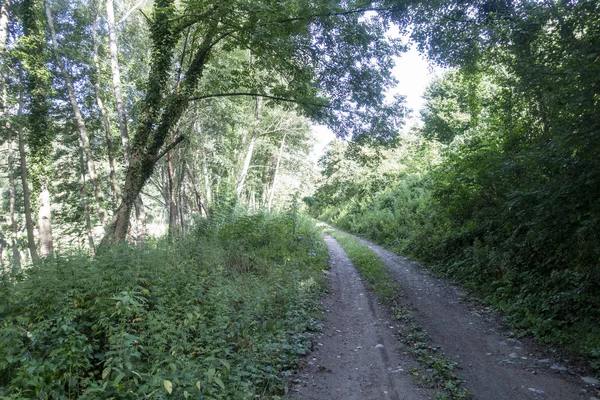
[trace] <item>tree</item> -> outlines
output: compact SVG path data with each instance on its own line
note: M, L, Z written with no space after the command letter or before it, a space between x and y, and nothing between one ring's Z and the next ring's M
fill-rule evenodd
M103 206L103 196L99 181L96 164L93 155L89 140L86 126L73 84L72 79L69 74L59 52L59 47L51 8L49 2L44 2L46 18L50 34L51 42L56 62L65 85L78 133L79 133L80 147L83 152L88 171L94 190L94 194L98 216L101 223L105 224L105 212Z
M130 164L127 168L122 200L103 240L104 245L124 241L129 225L129 217L134 201L151 175L158 160L185 139L181 136L174 137L175 127L191 102L221 96L259 96L269 100L293 102L305 113L327 121L339 134L356 136L373 135L388 140L393 137L402 112L398 103L385 105L384 88L394 80L391 76L392 57L400 51L399 43L384 39L385 21L377 14L365 14L380 5L373 2L360 7L342 2L323 4L302 4L292 1L273 3L269 1L194 2L180 4L169 0L157 0L149 19L152 53L149 76L134 131L132 143ZM217 52L232 52L238 49L249 49L256 59L252 66L271 72L268 76L249 80L251 65L242 65L236 79L218 82L212 87L202 86L203 78ZM181 51L182 80L171 80L176 66L175 51ZM184 32L189 32L190 45L178 47Z
M49 90L51 86L49 82L49 73L45 64L47 52L44 27L43 6L41 0L24 0L21 5L22 13L23 37L20 42L20 57L22 61L24 72L25 89L28 99L27 107L28 111L26 115L28 132L27 139L31 156L30 169L30 175L33 185L34 197L38 197L38 225L40 241L40 257L46 257L53 252L53 241L51 219L49 183L49 168L53 130L49 121ZM36 260L36 253L30 245L33 260ZM24 186L29 183L24 182Z

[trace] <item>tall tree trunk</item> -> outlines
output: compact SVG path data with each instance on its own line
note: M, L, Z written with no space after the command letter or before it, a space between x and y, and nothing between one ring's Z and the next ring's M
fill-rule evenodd
M99 47L97 31L97 17L94 22L94 25L92 33L93 41L93 60L96 71L96 78L94 84L94 89L96 102L102 118L107 149L109 168L109 177L112 187L112 191L113 209L120 199L121 195L120 187L116 178L116 168L113 153L113 146L112 142L109 118L102 99L100 90L101 74L101 70L98 53L99 53Z
M84 120L80 110L75 91L70 77L63 61L59 54L58 44L52 15L49 3L46 1L44 2L47 20L50 31L52 46L55 54L55 58L66 86L70 103L73 111L74 117L80 140L86 158L88 173L94 189L94 194L98 216L102 226L106 224L106 215L102 206L103 200L103 196L96 170L96 167L91 148Z
M87 237L91 255L95 254L95 245L94 245L92 229L86 190L86 178L85 171L86 167L83 150L80 145L80 153L81 175L81 179L82 185L80 191L81 204L84 212L84 216L85 220Z
M25 146L25 140L23 136L22 127L18 125L17 129L20 164L20 171L23 194L24 207L28 242L28 247L31 259L35 263L39 258L36 245L34 231L34 222L32 216L31 198L29 186L28 168L27 166ZM22 112L23 99L21 99L21 104L19 108L19 116Z
M195 177L192 174L191 170L188 167L187 172L192 189L193 190L196 202L197 211L201 217L203 212L206 218L207 216L208 218L208 212L203 202L201 197L200 192L197 186Z
M127 123L127 116L125 108L125 104L123 98L118 56L118 48L116 30L113 0L106 0L105 4L106 9L108 28L109 48L111 67L113 89L115 97L119 122L119 126L122 143L125 165L129 164L130 151L129 146L129 137Z
M256 97L255 109L254 124L247 151L242 168L237 181L236 190L237 195L238 199L240 198L244 189L245 183L252 158L256 142L258 135L258 125L260 121L260 114L262 107L262 97Z
M113 243L124 242L129 224L129 213L135 200L150 177L157 162L185 139L184 135L167 142L173 134L173 130L186 110L202 76L207 62L213 48L224 36L217 38L217 29L221 18L228 11L224 8L216 9L215 16L206 27L205 35L195 53L190 59L189 65L182 79L181 90L171 91L167 83L170 76L174 49L178 39L177 35L172 35L172 31L176 8L167 5L173 3L168 0L155 1L151 31L152 47L152 56L147 89L140 108L141 110L125 179L123 190L123 200L100 245L104 248Z
M8 27L9 17L9 13L11 5L11 0L5 0L0 7L0 52L3 52L7 39Z
M105 5L106 9L109 38L109 49L113 90L116 102L122 146L124 163L127 168L130 163L130 146L127 119L127 115L123 98L118 55L118 47L113 0L106 0ZM134 204L136 216L136 227L137 237L139 241L144 242L147 233L145 208L140 194Z
M253 135L250 140L250 141L244 161L237 183L236 189L237 197L240 198L243 192L248 172L252 158L257 137Z
M20 254L17 245L18 230L16 221L15 210L15 190L13 144L13 135L12 128L8 119L9 112L8 109L8 100L6 76L5 75L6 69L4 65L4 52L6 44L11 0L5 0L0 7L0 56L2 60L0 75L2 90L2 107L0 113L0 118L5 121L4 126L7 136L7 156L9 183L9 211L11 238L10 240L12 252L13 273L20 271Z
M271 212L275 192L276 188L278 175L283 154L283 149L284 149L287 132L283 136L278 153L275 169L273 177L273 181L271 186L268 204L267 210Z
M170 152L167 157L167 174L169 209L169 219L168 236L171 240L176 234L177 224L177 207L175 197L175 190L174 175L172 157L172 152Z
M178 213L180 230L180 234L185 234L185 217L184 219L185 212L185 200L186 198L184 182L186 173L185 175L187 165L184 157L181 157L182 161L178 176L177 189L176 191L178 200L177 202L178 208L177 206Z
M209 174L208 166L207 161L206 154L203 154L202 167L202 171L204 183L205 191L205 203L207 207L210 207L212 203L213 197L212 189L211 184L211 178ZM207 215L208 217L208 212Z
M178 195L178 206L179 218L180 232L183 236L186 232L185 217L185 204L186 206L185 200L186 198L185 187L181 185L179 186Z
M50 193L46 184L42 185L39 197L38 223L38 227L40 242L40 257L45 258L53 254L53 239L51 221L51 214Z
M7 156L9 183L9 212L11 237L10 241L12 250L13 273L17 273L20 269L20 255L17 244L18 232L17 223L15 213L15 189L13 145L13 136L12 127L8 121L8 107L6 81L2 75L2 116L5 120L4 128L5 128L7 135Z

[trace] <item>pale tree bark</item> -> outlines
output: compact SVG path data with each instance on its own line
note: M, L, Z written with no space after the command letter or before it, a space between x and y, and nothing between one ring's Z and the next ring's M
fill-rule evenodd
M127 116L125 108L125 104L123 98L118 56L118 51L113 0L106 0L105 4L107 17L109 46L110 59L112 78L113 89L116 102L122 146L123 150L125 165L129 164L130 151L129 146L129 137L127 123Z
M40 242L40 258L46 258L52 255L53 251L53 239L51 221L51 217L50 194L47 185L43 184L40 192L39 199L38 222L38 226Z
M127 168L130 163L130 148L126 109L123 96L118 55L118 47L113 0L106 0L105 4L107 17L110 60L113 90L115 98L119 123L119 128L121 139L124 163ZM144 242L147 235L145 208L140 194L135 199L134 205L136 216L137 226L135 230L138 241Z
M243 165L238 178L236 187L236 191L238 199L240 198L243 192L247 176L252 158L256 141L258 137L258 125L260 122L260 115L262 108L262 97L257 97L256 100L255 109L254 122L251 135L250 140L244 161Z
M236 188L237 197L241 198L245 185L245 183L248 173L257 139L257 135L252 135L248 146L243 165L238 178Z
M167 177L168 195L169 213L169 217L168 238L171 239L176 236L177 224L177 207L175 197L175 187L173 166L172 153L171 151L167 156Z
M10 241L12 250L13 273L20 271L20 255L17 244L18 231L15 208L15 189L13 145L13 136L12 127L8 121L8 107L6 82L3 76L2 79L2 116L6 121L4 125L7 135L7 156L9 183L9 212L11 237Z
M100 112L103 124L107 149L109 168L109 177L112 188L113 209L115 207L121 197L121 191L116 176L116 167L113 152L113 145L111 136L110 123L102 98L100 90L101 74L101 69L99 59L99 47L97 31L97 17L94 22L94 25L92 33L93 41L93 60L96 71L96 77L94 85L94 88L96 103Z
M84 153L82 146L80 144L80 149L79 156L80 154L81 175L81 179L82 185L80 191L81 204L84 213L86 232L91 256L95 253L95 245L94 245L92 229L88 200L86 190L86 176L85 172L86 168Z
M106 225L106 215L102 206L103 200L103 195L101 190L96 168L84 120L78 103L76 94L72 82L65 65L59 54L57 39L52 14L49 3L45 0L44 4L46 13L47 21L50 31L52 46L55 54L55 58L66 86L70 103L72 108L77 129L79 134L80 142L84 152L87 163L87 168L94 190L94 194L98 216L102 225Z
M181 156L182 162L181 167L180 167L177 185L178 208L179 216L180 232L182 235L186 233L185 218L185 199L187 199L187 195L185 189L185 179L187 166L185 158Z
M0 7L0 52L3 52L7 39L8 25L9 17L9 13L11 5L11 0L4 0L3 4Z
M273 180L270 191L268 205L266 210L271 211L275 192L276 190L277 181L281 162L283 155L283 150L285 146L285 142L287 135L287 131L283 136L278 153L273 178Z
M226 35L218 35L218 29L222 16L227 12L226 8L216 8L213 12L214 16L205 27L205 33L195 52L191 57L181 83L181 90L176 90L168 84L171 74L172 60L178 36L170 34L176 9L165 5L174 4L168 0L155 1L151 32L153 47L148 84L144 98L140 107L141 111L139 116L129 164L127 168L123 190L123 199L101 243L101 248L106 248L111 244L123 242L126 237L130 223L129 216L136 199L152 174L157 162L186 138L181 135L168 143L168 139L173 137L174 128L188 107L193 94L204 72L205 67L213 49Z
M204 183L205 191L205 202L207 207L210 208L213 198L211 182L211 177L208 168L208 164L207 159L204 153L202 163L202 171ZM208 217L208 211L205 207L206 216Z
M3 57L6 44L9 18L9 13L11 4L11 0L5 0L0 8L0 57L2 57L1 73L2 97L2 105L0 118L5 121L4 126L7 136L7 156L9 183L9 198L10 240L12 252L13 273L20 271L20 255L17 244L18 231L15 212L15 188L14 169L13 142L13 136L12 127L8 119L8 99L6 78L5 74L6 70Z
M28 241L28 247L31 259L35 263L39 258L36 245L34 231L34 223L32 215L31 198L29 186L29 180L26 157L25 144L22 127L18 125L17 129L20 165L20 174L23 192L23 196L27 235ZM23 99L21 95L18 116L22 115Z

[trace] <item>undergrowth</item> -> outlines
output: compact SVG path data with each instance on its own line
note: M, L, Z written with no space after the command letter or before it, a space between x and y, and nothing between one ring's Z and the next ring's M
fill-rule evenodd
M381 303L388 307L392 314L402 325L399 335L400 339L408 348L420 365L419 371L413 371L413 375L418 376L429 386L437 390L436 399L462 400L471 398L470 392L462 386L462 380L453 372L458 365L449 359L441 352L440 348L432 346L426 332L418 326L409 310L402 306L400 300L400 288L386 268L382 260L369 249L350 236L335 230L325 230L330 234L340 243L362 276L368 283L369 288L377 295Z
M327 266L327 254L319 233L311 223L294 215L223 215L200 223L195 233L172 243L161 239L142 248L120 246L93 259L76 256L60 255L34 266L17 277L3 276L0 285L0 399L189 399L277 399L284 391L285 377L309 348L312 335L318 328L318 298L322 288L322 270Z

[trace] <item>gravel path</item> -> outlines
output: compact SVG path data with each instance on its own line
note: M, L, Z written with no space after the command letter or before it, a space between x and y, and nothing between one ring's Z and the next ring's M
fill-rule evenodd
M457 362L459 366L457 372L476 400L600 400L598 382L592 377L583 377L577 374L578 370L566 360L557 360L547 354L553 354L529 341L517 339L494 312L468 301L462 291L444 280L433 277L416 263L392 253L363 239L357 238L380 257L401 287L404 304L413 314L417 323L429 334L433 345L439 346L449 359ZM325 240L329 249L331 268L328 282L331 293L323 301L326 319L323 333L317 341L314 350L291 380L291 384L286 398L296 400L347 400L360 399L411 400L432 398L432 391L418 387L408 372L415 365L403 344L398 341L395 333L399 327L368 291L343 249L333 238L327 236Z
M372 295L366 289L360 277L345 252L335 240L328 236L325 240L329 249L331 269L328 278L331 293L324 300L324 308L327 316L323 333L316 344L313 353L305 360L305 364L292 379L292 383L287 398L301 400L357 400L362 399L409 400L426 399L430 397L428 390L416 387L408 372L412 362L409 356L404 354L394 332L398 327L392 323L386 311L377 304Z
M467 301L460 290L443 280L432 277L416 263L392 253L365 240L359 239L381 258L402 288L402 295L406 306L413 314L419 325L427 331L434 345L440 346L449 358L459 363L458 373L466 382L475 399L486 400L499 400L544 399L567 400L578 399L597 400L598 388L588 384L563 360L559 362L539 353L538 347L530 343L513 338L512 332L503 325L497 315Z

